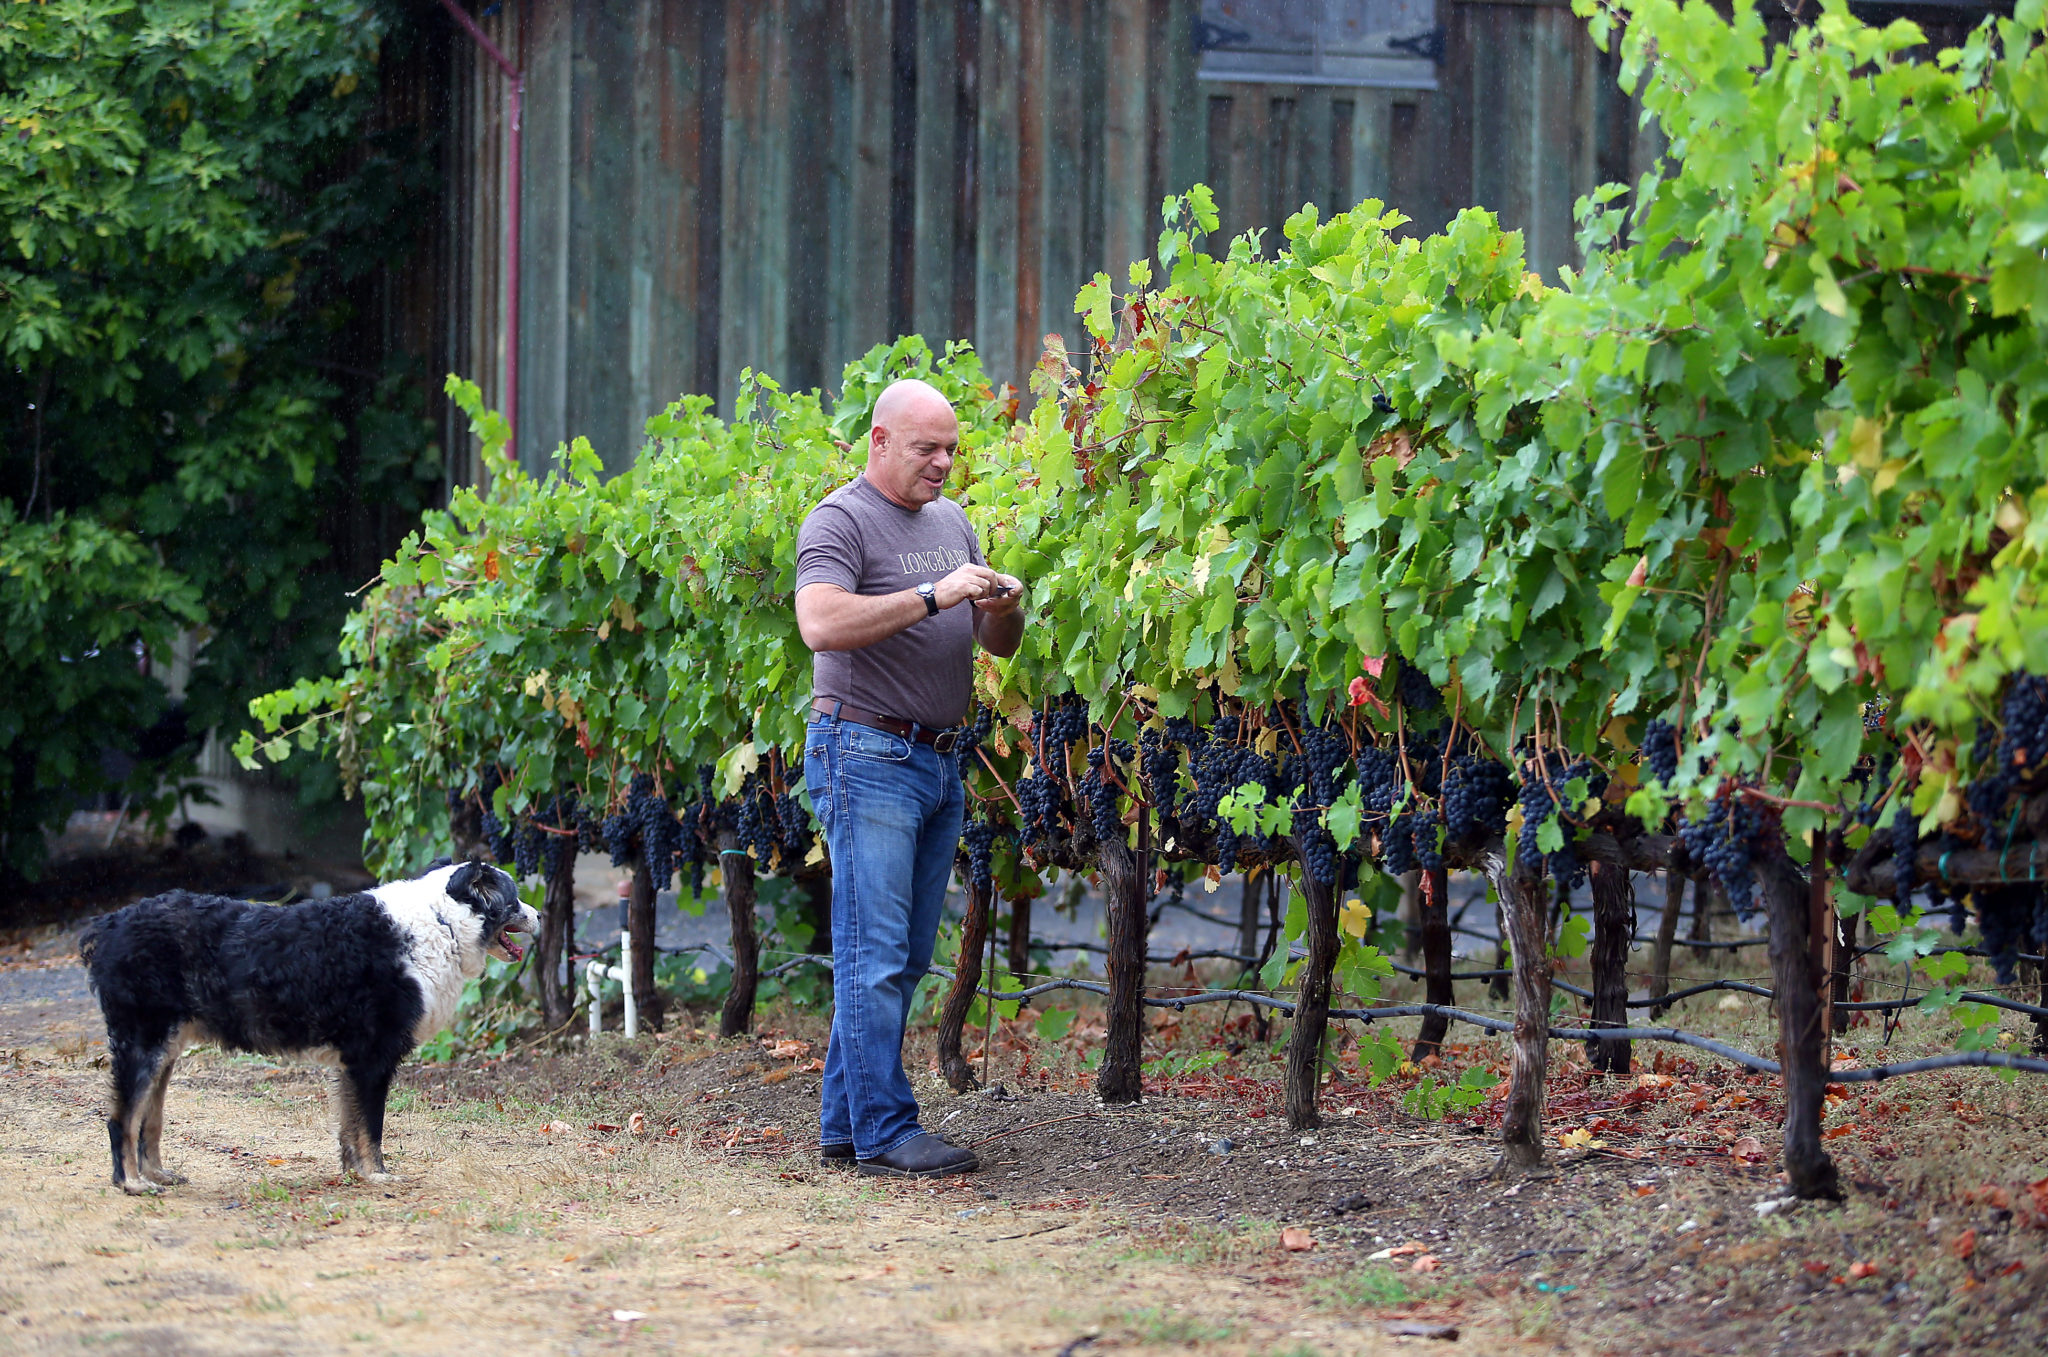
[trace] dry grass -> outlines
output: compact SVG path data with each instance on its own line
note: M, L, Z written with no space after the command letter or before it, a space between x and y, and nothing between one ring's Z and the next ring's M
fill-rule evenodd
M1372 1312L1335 1310L1302 1290L1306 1265L1276 1249L1270 1229L1218 1249L1156 1250L1139 1247L1121 1221L1097 1211L1030 1211L985 1200L971 1183L923 1186L749 1166L693 1148L688 1137L540 1133L543 1122L581 1109L473 1099L440 1105L396 1098L386 1148L403 1181L390 1189L336 1182L321 1085L310 1071L201 1052L182 1066L169 1100L165 1158L193 1180L161 1198L131 1199L108 1186L93 1048L66 1058L47 1045L13 1052L0 1070L0 1231L0 1348L36 1352L244 1352L566 1350L595 1346L686 1352L1054 1353L1085 1334L1099 1335L1088 1351L1353 1354L1389 1347Z

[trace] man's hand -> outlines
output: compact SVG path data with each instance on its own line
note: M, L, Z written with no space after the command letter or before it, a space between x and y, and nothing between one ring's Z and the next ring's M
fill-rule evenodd
M935 601L942 610L970 601L987 612L989 602L1000 600L999 589L1009 588L1009 607L1014 608L1021 584L1012 577L1001 575L985 566L969 562L961 566L937 582L934 587Z
M994 584L991 592L979 599L973 601L973 605L986 617L996 617L1013 613L1021 606L1023 583L1015 577L994 572Z

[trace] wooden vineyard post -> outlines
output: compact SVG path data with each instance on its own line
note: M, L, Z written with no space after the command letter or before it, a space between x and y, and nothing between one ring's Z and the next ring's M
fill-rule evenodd
M1595 862L1589 868L1594 919L1594 936L1591 951L1592 989L1591 1026L1595 1028L1627 1026L1627 963L1635 921L1635 901L1632 874L1624 865ZM1632 1052L1628 1041L1594 1037L1587 1042L1589 1061L1594 1069L1611 1073L1629 1073Z
M1097 1093L1105 1104L1137 1103L1142 1095L1143 996L1146 977L1146 948L1149 934L1147 907L1151 855L1149 811L1140 805L1137 822L1137 847L1135 851L1119 836L1100 842L1098 853L1109 913L1107 1029L1104 1053L1097 1080Z
M1821 1011L1821 1057L1823 1068L1831 1067L1831 1039L1836 1027L1835 967L1839 949L1839 922L1835 914L1833 895L1825 858L1825 832L1817 830L1812 838L1812 854L1809 860L1809 958L1816 980L1816 995Z
M750 1032L759 978L759 943L756 924L756 884L753 858L737 850L737 843L729 831L720 834L720 876L724 903L728 913L733 967L732 983L720 1016L720 1037L732 1037Z
M982 950L989 934L993 890L970 884L955 962L955 976L943 1009L937 1035L937 1046L942 1076L956 1093L967 1093L980 1085L961 1050L965 1023L972 1008L983 970ZM989 989L995 988L992 975Z
M1709 875L1694 892L1694 912L1689 941L1702 943L1712 941L1712 916L1726 898L1718 882ZM1694 952L1695 959L1706 956L1708 949L1695 947Z
M1666 901L1660 919L1653 954L1650 993L1652 998L1662 1000L1670 991L1670 964L1688 879L1676 869L1666 869L1665 874ZM1668 1007L1661 1003L1650 1007L1649 1016L1653 1019L1661 1015Z
M1449 1006L1455 1002L1451 977L1453 945L1448 908L1448 870L1439 868L1423 873L1419 893L1420 938L1425 987L1424 998L1426 1003ZM1448 1030L1449 1018L1440 1012L1423 1015L1409 1058L1418 1062L1430 1055L1439 1054Z
M1027 895L1011 899L1010 905L1010 928L1007 947L1007 966L1013 977L1020 982L1024 981L1029 973L1033 902L1031 897Z
M1793 861L1781 849L1756 863L1756 877L1766 897L1774 991L1780 1026L1780 1050L1786 1105L1783 1141L1785 1171L1792 1194L1804 1198L1838 1198L1840 1194L1835 1166L1821 1145L1821 1127L1827 1079L1827 1035L1820 994L1820 975L1812 957L1812 888Z
M573 982L565 983L561 970L574 930L574 876L577 856L573 839L557 848L554 869L545 877L541 929L533 958L545 1026L552 1032L563 1027L573 1016Z
M1299 884L1304 896L1307 916L1307 954L1298 973L1294 1011L1285 1064L1285 1100L1291 1130L1311 1130L1321 1124L1317 1106L1332 989L1332 979L1340 945L1334 888L1315 882L1304 869Z
M1525 877L1513 869L1500 842L1494 840L1481 854L1481 866L1498 893L1512 953L1514 1013L1510 1082L1502 1128L1502 1167L1531 1168L1543 1163L1542 1119L1545 1105L1551 969L1547 948L1547 900L1542 877Z
M1832 985L1832 1032L1836 1035L1846 1035L1853 1017L1853 1012L1844 1006L1851 1000L1853 976L1862 919L1860 914L1845 917L1836 912L1834 918L1835 951L1831 977Z
M1260 953L1260 932L1262 899L1267 876L1256 871L1244 873L1242 884L1237 949L1240 956L1255 959ZM1245 962L1246 966L1255 966L1256 962Z
M655 1030L660 1030L663 1014L662 1001L655 983L655 964L658 954L655 939L655 911L656 891L644 862L636 866L632 874L627 906L626 931L631 943L632 961L629 983L640 1019Z

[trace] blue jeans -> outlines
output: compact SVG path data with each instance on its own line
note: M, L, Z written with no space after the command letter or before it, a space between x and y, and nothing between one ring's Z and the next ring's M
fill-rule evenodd
M834 1012L822 1093L821 1143L852 1144L859 1159L884 1154L919 1134L918 1105L902 1063L902 1047L914 993L930 964L944 897L960 839L964 797L955 755L937 753L931 746L853 722L817 715L807 730L805 772L812 803L825 831L833 873Z

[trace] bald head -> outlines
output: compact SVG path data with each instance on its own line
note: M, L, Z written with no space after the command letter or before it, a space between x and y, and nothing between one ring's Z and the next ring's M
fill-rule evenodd
M958 421L949 402L937 388L920 379L901 379L884 390L874 408L865 478L888 498L905 509L917 510L941 496L958 444Z

